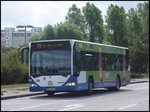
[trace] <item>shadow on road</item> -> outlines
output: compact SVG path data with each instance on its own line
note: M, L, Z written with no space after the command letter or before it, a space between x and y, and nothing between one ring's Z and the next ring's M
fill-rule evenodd
M58 100L63 99L63 100L66 99L71 99L82 98L86 98L99 96L103 96L111 94L118 94L124 92L133 91L129 89L120 89L120 91L109 91L105 89L96 89L95 91L94 89L91 95L88 95L85 91L75 92L60 92L56 93L52 96L49 96L46 94L38 96L34 96L30 98L33 99L44 99L48 100L53 99L57 100L58 98Z

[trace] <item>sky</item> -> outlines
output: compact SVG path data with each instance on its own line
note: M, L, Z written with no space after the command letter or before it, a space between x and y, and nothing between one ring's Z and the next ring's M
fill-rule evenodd
M126 12L127 13L130 8L137 8L137 4L139 3L143 3L145 1L1 1L1 29L3 29L6 27L14 27L14 28L18 25L32 25L36 27L40 27L44 28L47 24L49 24L53 26L56 24L64 21L67 14L69 8L75 3L78 8L82 9L86 4L88 2L92 3L101 10L103 18L104 21L105 19L105 15L107 14L107 10L110 5L111 4L118 5L119 7L123 6Z

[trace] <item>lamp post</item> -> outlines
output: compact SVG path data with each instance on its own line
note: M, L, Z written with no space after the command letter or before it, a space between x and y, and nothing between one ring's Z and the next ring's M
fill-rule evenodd
M19 25L15 28L25 28L25 45L26 43L26 28L33 28L33 26L31 25Z

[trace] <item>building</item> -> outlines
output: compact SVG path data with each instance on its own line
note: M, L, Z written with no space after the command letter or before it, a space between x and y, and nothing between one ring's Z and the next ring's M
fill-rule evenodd
M19 28L16 32L15 29L16 28L12 28L11 27L7 28L3 29L5 30L1 30L1 47L9 47L14 46L12 47L17 47L26 43L29 43L29 40L32 36L33 35L42 31L42 28L40 27L33 27L31 30L27 31L26 32L26 37L25 34L25 30L20 30Z

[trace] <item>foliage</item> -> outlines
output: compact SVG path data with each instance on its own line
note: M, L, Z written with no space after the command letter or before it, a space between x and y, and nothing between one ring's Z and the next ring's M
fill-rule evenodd
M126 36L126 16L125 11L123 7L119 7L116 5L111 4L108 8L107 11L106 21L107 25L107 29L108 31L106 32L110 32L109 40L110 40L113 45L123 46L127 47L128 45L127 39Z
M85 4L87 5L83 7L83 12L86 24L86 31L90 32L89 33L90 39L90 41L95 42L101 43L103 40L103 21L102 17L101 12L94 4L90 4L89 2Z
M73 4L71 8L69 8L66 18L66 22L67 21L70 23L77 25L77 28L78 26L80 30L84 33L85 33L85 27L84 29L85 25L84 16L82 14L80 9L75 6L77 5Z
M74 39L83 40L83 34L79 28L78 29L77 25L67 22L63 22L65 23L61 23L56 25L55 26L56 31L55 34L57 38L55 39Z
M36 41L41 40L41 39L43 32L39 32L41 33L35 34L29 39L30 43L32 41Z
M1 84L6 84L19 83L23 82L23 80L28 74L28 70L26 65L22 64L19 58L19 54L18 49L13 48L13 50L11 47L10 51L4 52L5 51L1 50L1 59L2 60L1 65Z
M49 25L48 25L44 28L43 35L41 37L42 40L50 40L55 39L54 28L53 26Z
M50 40L55 39L54 28L54 27L48 24L49 25L45 26L44 30L41 32L37 34L33 35L29 41L33 41L44 40Z
M139 73L148 72L149 68L149 10L148 12L149 7L149 3L147 2L143 3L145 4L138 4L138 6L136 10L134 9L130 9L128 13L127 25L128 29L128 37L129 47L130 57L131 71L135 73Z

